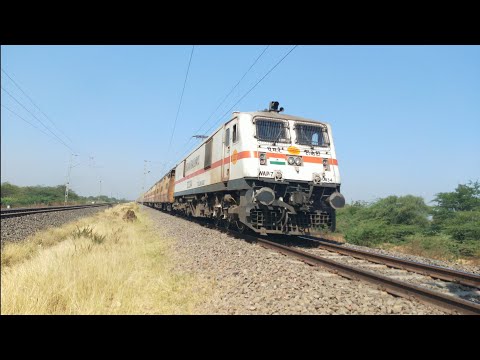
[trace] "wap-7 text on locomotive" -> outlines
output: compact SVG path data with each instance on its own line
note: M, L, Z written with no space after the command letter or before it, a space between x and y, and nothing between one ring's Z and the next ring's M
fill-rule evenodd
M147 205L191 216L212 218L216 223L235 227L241 231L249 230L263 234L288 234L295 235L319 233L324 229L335 230L335 210L344 206L345 201L340 192L341 181L331 127L328 123L282 114L283 108L278 109L278 102L271 102L268 109L255 112L233 112L231 119L222 125L142 196L139 201Z

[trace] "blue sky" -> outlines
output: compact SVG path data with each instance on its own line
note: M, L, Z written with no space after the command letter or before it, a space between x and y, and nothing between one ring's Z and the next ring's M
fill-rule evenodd
M331 123L342 179L342 191L348 200L372 200L390 195L415 194L431 201L435 193L454 190L457 184L480 178L480 46L305 46L298 47L246 97L232 110L245 111L264 109L272 99L279 101L287 113ZM163 175L163 163L187 149L187 141L208 118L266 46L196 46L174 135L172 149L168 148L192 46L1 46L1 67L10 75L71 141L67 140L2 73L2 86L13 95L79 154L76 167L72 169L71 185L80 195L97 195L102 179L102 193L132 199L139 195L142 189L144 160L150 160L146 182L147 188ZM1 107L1 180L20 185L64 185L71 150L34 128ZM229 117L220 117L279 60L288 52L291 46L270 46L236 89L214 115L203 131ZM2 90L1 103L38 126L43 126Z

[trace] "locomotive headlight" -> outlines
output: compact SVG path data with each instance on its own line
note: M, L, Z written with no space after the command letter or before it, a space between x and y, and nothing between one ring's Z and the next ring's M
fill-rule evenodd
M334 209L338 209L344 207L345 205L345 199L343 195L337 191L336 191L330 195L327 200L327 201Z
M295 162L295 158L293 156L289 156L287 161L289 165L293 165Z
M300 166L302 163L302 158L300 157L295 157L294 163L296 164L294 165Z
M275 193L272 189L267 187L263 187L255 192L254 199L254 201L259 202L264 205L268 206L272 204L274 202L275 198Z
M266 153L260 153L259 155L260 165L266 165L267 161Z

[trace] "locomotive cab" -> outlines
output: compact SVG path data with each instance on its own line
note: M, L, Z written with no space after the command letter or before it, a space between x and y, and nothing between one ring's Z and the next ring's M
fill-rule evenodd
M254 231L265 234L274 233L293 234L297 235L318 233L326 229L335 230L335 210L344 206L345 200L340 191L340 177L330 124L282 114L283 108L278 109L278 102L271 102L269 109L259 112L237 114L240 124L239 128L242 138L242 149L254 149L253 156L242 163L241 167L237 168L250 189L242 192L240 201L243 205L237 206L238 220Z

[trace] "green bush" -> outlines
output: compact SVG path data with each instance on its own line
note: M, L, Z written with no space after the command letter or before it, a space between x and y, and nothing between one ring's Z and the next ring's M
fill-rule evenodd
M399 243L404 242L407 236L415 234L420 230L418 227L406 225L392 225L380 220L373 220L371 221L363 221L352 227L345 232L345 238L348 242L359 245L366 246L378 245L384 243Z
M480 257L480 242L478 241L473 241L469 240L469 241L460 242L456 241L452 241L449 246L452 253L453 253L458 257Z
M458 257L458 251L452 247L454 241L449 236L444 234L438 235L432 235L414 234L406 237L405 240L405 244L410 253L421 256L443 258L452 260Z
M429 223L427 219L429 208L424 202L422 198L409 195L404 197L391 196L376 201L370 204L359 202L349 205L337 212L337 223L338 231L344 233L346 241L356 244L370 246L387 242L402 242L406 236L420 232L428 227Z
M8 205L15 206L27 206L35 204L42 204L49 205L55 203L61 203L64 201L65 185L60 185L51 187L43 186L34 186L20 187L6 182L1 184L1 204L4 206ZM101 201L106 202L113 201L117 202L117 199L108 197L104 195L97 197L88 197L88 198L80 196L70 189L69 194L69 202Z
M428 223L427 217L429 213L429 208L421 197L409 195L401 197L391 196L379 200L366 209L368 209L366 214L370 217L383 220L388 224L395 225L414 225L418 227L426 227Z
M336 218L337 224L337 232L343 232L347 230L358 222L358 214L363 211L369 205L364 202L358 202L358 201L352 204L347 205L343 208L339 209L336 214L337 220Z
M480 243L480 210L475 211L461 211L453 213L450 217L443 222L443 229L446 234L448 234L455 240L462 242L470 240L477 241Z
M389 226L388 231L390 235L390 242L403 242L407 236L419 233L421 232L421 227L416 226L412 225L393 225Z
M21 192L21 188L15 185L6 182L2 184L1 185L1 194L2 202L4 198L13 198L18 196Z
M10 197L1 197L1 204L4 205L11 205L15 200L14 198Z
M388 233L387 226L384 222L378 221L373 221L369 222L362 222L350 228L345 231L345 238L348 242L359 245L364 246L370 246L377 245L384 242L388 242L390 239L390 234Z

